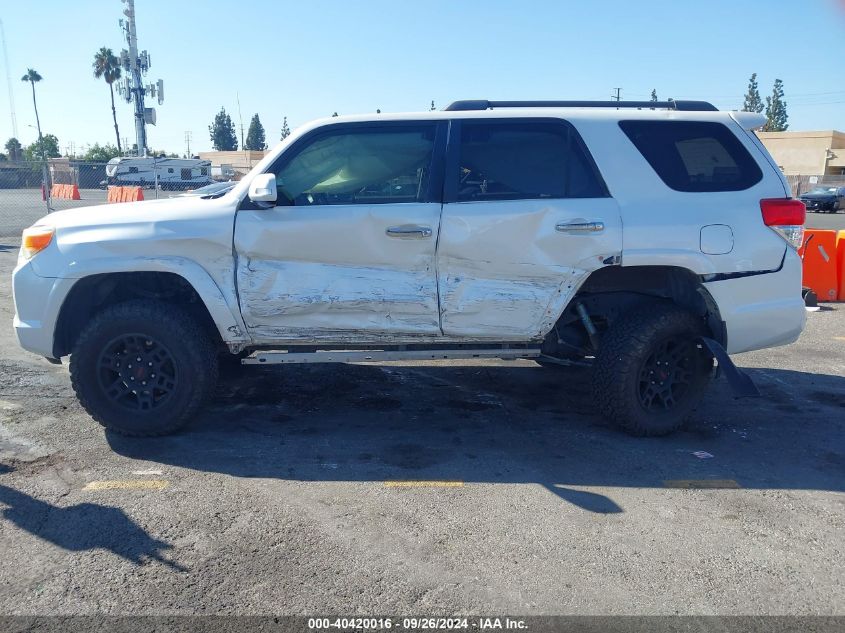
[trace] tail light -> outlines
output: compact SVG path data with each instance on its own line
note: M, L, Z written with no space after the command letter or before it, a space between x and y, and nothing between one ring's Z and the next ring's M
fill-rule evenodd
M789 244L797 249L802 245L806 212L806 208L803 202L793 199L764 199L759 202L764 223L776 232Z

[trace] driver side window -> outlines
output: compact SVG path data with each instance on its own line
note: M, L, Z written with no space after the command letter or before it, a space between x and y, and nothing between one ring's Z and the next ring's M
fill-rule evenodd
M425 202L429 182L436 127L432 124L409 125L386 125L355 128L346 127L320 134L282 163L276 174L279 195L277 204L286 204L298 206L397 203Z

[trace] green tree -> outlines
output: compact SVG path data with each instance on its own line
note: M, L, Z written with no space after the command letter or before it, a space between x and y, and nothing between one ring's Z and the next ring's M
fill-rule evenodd
M656 102L659 100L658 97L656 90L657 89L653 89L651 93L650 99L652 102Z
M283 140L289 136L291 132L287 121L287 117L284 117L281 132L281 140Z
M103 78L109 87L111 100L111 107L117 144L118 156L122 151L119 130L116 116L113 83L121 78L121 70L119 61L110 48L103 47L94 54L93 69L93 74L96 79Z
M244 145L244 150L257 150L255 151L265 150L267 147L264 127L260 121L258 113L256 113L251 119Z
M230 116L222 106L221 109L215 116L213 122L209 127L210 138L214 149L218 151L232 151L238 149L238 142L234 125Z
M780 79L776 79L774 83L772 95L766 98L766 103L765 112L767 121L763 128L763 131L772 132L778 132L788 130L788 117L786 109L787 105L783 98L784 96L783 83Z
M121 150L113 144L106 144L102 146L97 143L93 144L83 156L83 160L93 162L107 162L113 158L121 156L122 154Z
M335 111L332 116L332 118L337 117L339 116L337 112Z
M61 156L59 146L59 142L56 136L51 134L47 134L42 136L40 140L33 143L24 149L24 156L26 161L35 161L44 158L57 158Z
M4 147L8 153L9 160L14 161L21 160L22 156L22 148L21 144L16 137L9 138Z
M757 75L756 73L752 73L749 82L742 109L742 111L760 113L763 111L764 107L758 88Z
M33 103L36 119L39 143L42 139L42 134L40 126L40 119L38 114L35 88L35 84L42 81L43 77L35 70L31 68L28 68L26 73L22 76L21 81L31 83Z

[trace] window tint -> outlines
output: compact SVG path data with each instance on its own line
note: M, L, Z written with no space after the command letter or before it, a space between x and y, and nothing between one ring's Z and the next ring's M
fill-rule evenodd
M283 163L276 175L280 203L287 202L298 206L336 204L367 204L417 202L425 199L435 138L435 125L391 126L341 130L321 135L296 153L292 159Z
M456 197L458 201L552 198L575 198L606 197L607 193L577 135L570 127L562 122L535 121L531 122L481 122L463 121L461 125L457 190Z
M709 122L653 121L622 121L618 124L667 186L678 191L691 192L737 191L749 188L761 180L762 172L757 164L733 133L720 123Z

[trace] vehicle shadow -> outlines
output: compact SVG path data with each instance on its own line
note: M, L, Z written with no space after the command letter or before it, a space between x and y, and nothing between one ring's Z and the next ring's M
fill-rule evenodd
M61 548L71 551L105 549L139 566L150 560L155 560L177 571L186 571L184 567L162 556L163 551L172 549L172 545L152 537L123 511L113 507L89 503L84 503L62 508L40 500L10 487L0 484L0 503L9 506L2 511L2 517L22 529Z
M598 488L665 487L668 480L731 480L741 487L845 491L845 447L842 442L845 405L845 377L780 370L750 370L764 397L734 401L723 378L711 385L707 398L687 429L663 438L635 438L624 434L595 414L585 370L539 367L527 360L512 363L426 366L314 365L255 367L223 377L214 401L186 431L172 437L136 439L107 434L111 448L123 456L231 476L316 481L455 480L466 482L539 484L564 500L593 513L616 513L624 510ZM698 450L713 456L697 458Z

